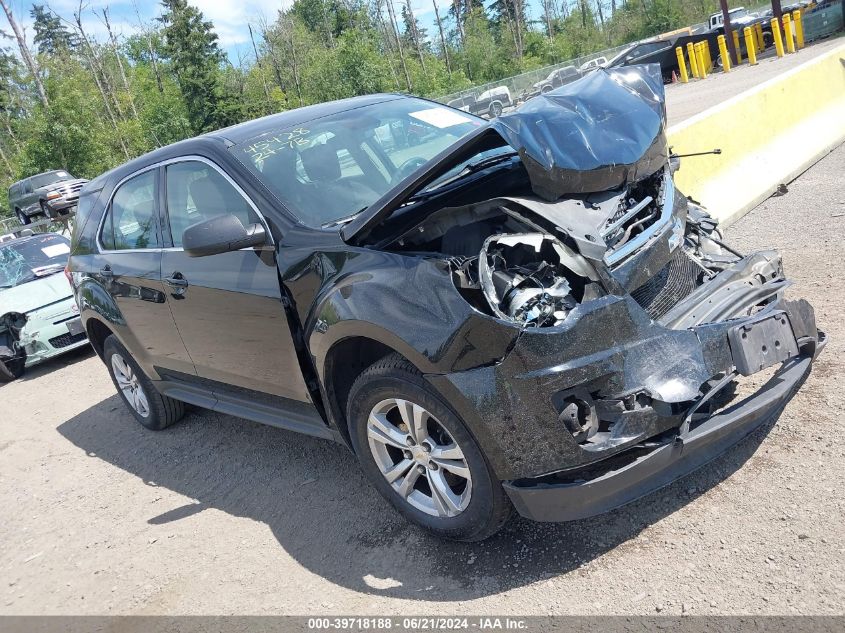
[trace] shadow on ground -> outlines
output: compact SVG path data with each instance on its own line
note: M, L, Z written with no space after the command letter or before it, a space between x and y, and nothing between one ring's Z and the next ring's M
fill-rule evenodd
M453 601L477 598L572 572L585 562L627 542L645 528L678 509L734 472L753 454L773 423L764 426L718 460L667 488L625 508L600 517L562 524L537 524L516 517L501 533L483 543L463 544L440 541L407 524L365 481L352 455L342 446L206 411L191 412L178 425L159 433L146 431L131 418L116 394L60 425L59 432L93 459L102 459L142 479L147 485L165 487L198 501L148 518L148 524L159 525L175 522L212 508L268 524L282 548L310 571L344 587L371 594L431 601Z

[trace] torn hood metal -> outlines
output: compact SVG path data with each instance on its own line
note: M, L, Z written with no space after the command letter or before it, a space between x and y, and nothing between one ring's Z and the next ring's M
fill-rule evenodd
M616 189L651 175L668 161L668 147L665 132L665 96L659 65L652 65L597 70L576 81L528 101L515 111L487 122L443 151L389 191L342 230L342 239L349 241L363 237L375 226L389 217L413 195L450 169L480 152L506 143L517 150L528 174L533 192L545 200L554 201L566 195L584 194Z

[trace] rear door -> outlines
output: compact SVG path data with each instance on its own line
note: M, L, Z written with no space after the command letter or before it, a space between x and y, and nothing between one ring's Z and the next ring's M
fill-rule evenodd
M187 256L182 249L183 231L193 224L224 214L234 214L245 226L258 222L266 224L257 209L238 185L215 164L197 157L166 164L164 194L170 248L163 250L162 275L168 287L168 298L178 329L193 360L199 377L216 382L215 393L225 390L243 394L245 390L306 402L309 398L296 354L281 294L274 247L253 248L196 258Z
M165 287L161 279L162 238L158 218L157 182L160 177L160 168L155 167L124 180L116 189L104 214L98 237L100 254L96 259L94 274L112 297L119 311L113 318L119 329L118 333L131 354L146 369L165 369L195 376L194 366L178 333L166 298Z
M21 210L27 215L32 215L40 211L38 204L37 197L34 193L32 184L32 180L28 178L22 184Z

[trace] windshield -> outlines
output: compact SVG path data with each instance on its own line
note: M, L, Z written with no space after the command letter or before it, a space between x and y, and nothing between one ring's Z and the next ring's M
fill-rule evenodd
M0 246L0 289L14 287L63 270L67 262L70 250L69 241L64 237L54 234L44 235Z
M46 185L65 180L69 180L74 178L67 172L63 171L59 171L55 172L51 172L35 176L30 179L32 189L37 189Z
M232 147L231 151L306 225L317 228L347 220L365 209L411 173L463 136L482 124L482 120L462 112L417 99L398 99L393 101L357 108L321 118L298 126L274 129Z

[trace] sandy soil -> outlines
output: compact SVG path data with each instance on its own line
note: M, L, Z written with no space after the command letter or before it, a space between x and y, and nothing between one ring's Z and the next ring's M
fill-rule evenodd
M86 350L33 370L23 379L0 388L0 613L242 614L246 613L443 614L652 613L733 614L844 613L845 596L845 530L843 526L843 354L845 350L845 259L845 148L841 148L792 184L787 195L767 201L729 230L729 241L743 249L778 247L795 285L789 293L810 299L831 341L803 388L778 419L705 468L658 493L603 517L551 526L516 519L497 537L473 546L441 542L406 524L365 482L349 452L339 446L206 411L194 411L179 424L161 434L144 431L123 408L100 361Z

